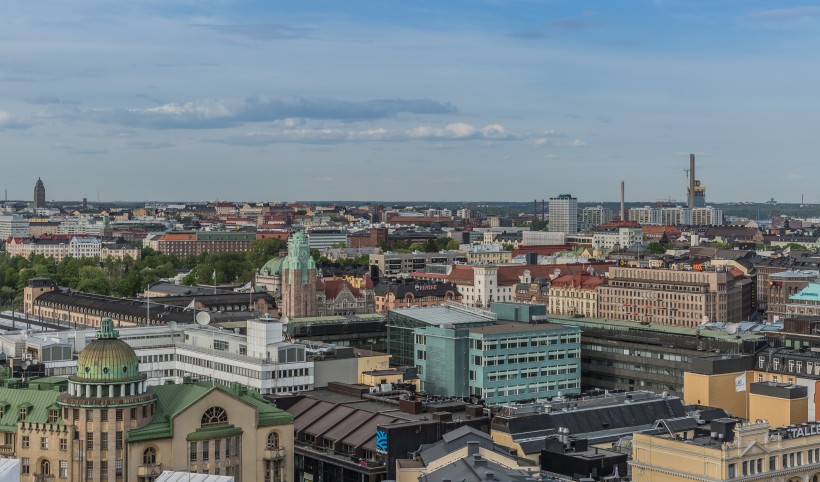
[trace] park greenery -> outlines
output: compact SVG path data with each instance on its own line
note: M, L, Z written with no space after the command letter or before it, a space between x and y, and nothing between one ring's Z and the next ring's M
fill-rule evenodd
M132 297L141 292L150 284L162 278L172 278L182 272L190 270L183 280L184 284L246 283L253 278L255 271L286 248L286 242L275 239L264 239L251 242L248 252L220 253L207 253L182 258L172 255L167 255L149 248L143 248L139 259L114 259L100 260L96 258L66 258L59 262L36 254L29 257L15 256L0 253L0 305L9 306L12 300L18 308L22 303L22 294L28 278L45 277L52 279L56 284L85 292L126 297Z

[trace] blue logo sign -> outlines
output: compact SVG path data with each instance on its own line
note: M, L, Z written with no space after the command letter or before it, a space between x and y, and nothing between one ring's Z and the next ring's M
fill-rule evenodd
M375 442L376 448L378 453L386 454L388 448L387 433L383 430L377 430L376 433Z

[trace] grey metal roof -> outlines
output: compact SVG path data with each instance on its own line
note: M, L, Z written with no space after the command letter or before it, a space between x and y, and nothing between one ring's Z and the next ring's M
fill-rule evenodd
M393 310L393 312L413 319L426 324L438 326L445 324L464 324L493 322L496 318L491 312L482 310L458 307L450 304L446 304L437 306L420 308L401 308Z

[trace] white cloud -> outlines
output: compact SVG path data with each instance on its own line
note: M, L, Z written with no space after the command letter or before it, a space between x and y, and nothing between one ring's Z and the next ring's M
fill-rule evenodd
M7 129L26 129L32 126L30 123L24 122L18 119L9 113L5 111L0 111L0 130Z
M359 102L296 96L252 96L243 99L201 100L182 103L169 103L149 108L111 109L95 109L87 113L91 118L100 122L110 122L130 127L139 127L149 129L200 129L229 128L248 123L269 122L284 122L285 127L301 125L299 119L317 119L351 121L371 120L395 117L402 113L421 114L445 114L457 112L453 105L429 99L379 99Z
M491 124L481 127L462 122L458 122L439 126L419 126L408 129L394 129L380 128L356 129L335 127L286 129L275 131L253 131L241 136L231 137L221 142L237 145L260 145L280 143L330 143L353 142L398 142L421 141L436 141L436 146L442 146L441 141L468 140L512 140L517 138L502 125L498 124Z

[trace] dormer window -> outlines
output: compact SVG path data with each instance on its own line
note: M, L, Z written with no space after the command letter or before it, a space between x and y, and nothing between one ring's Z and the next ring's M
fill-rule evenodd
M19 412L19 421L25 421L27 416L28 411L28 407L20 407Z
M58 421L59 417L59 410L57 409L50 409L48 413L48 423L55 423Z

